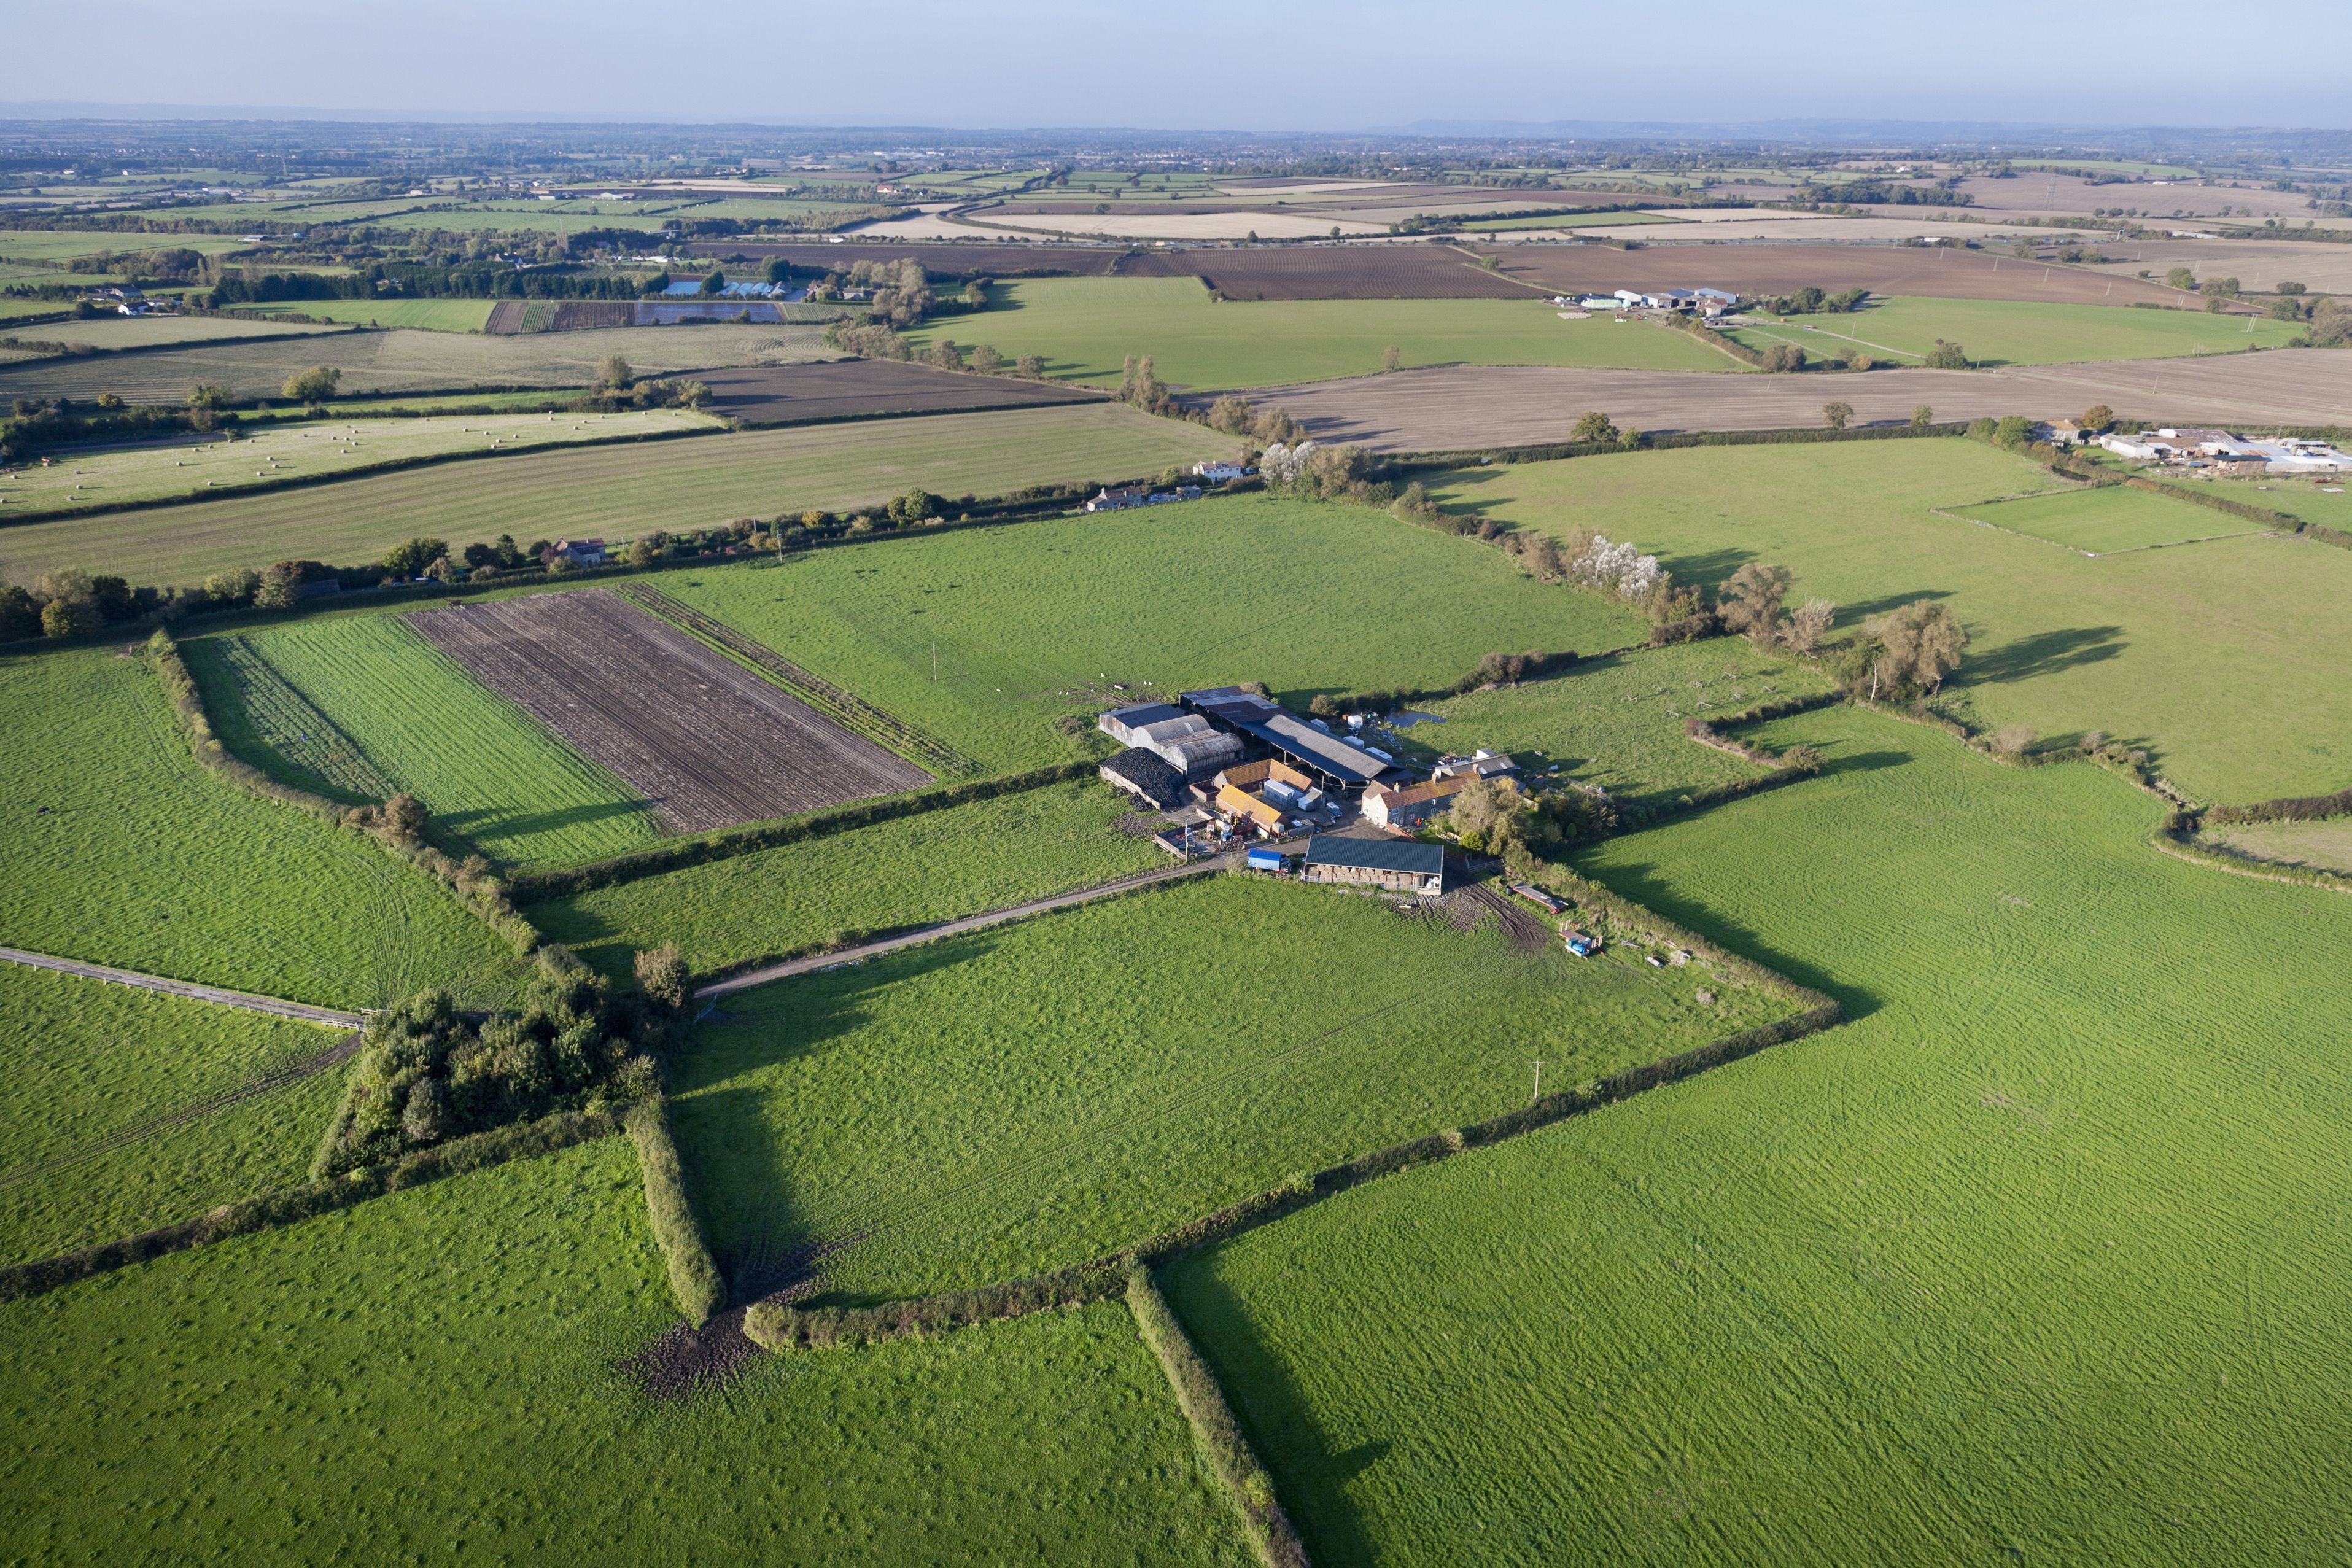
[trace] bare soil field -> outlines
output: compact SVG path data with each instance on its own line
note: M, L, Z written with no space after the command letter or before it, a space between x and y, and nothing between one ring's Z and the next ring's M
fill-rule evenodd
M2188 266L2200 281L2221 277L2236 277L2246 290L2272 292L2281 281L2299 281L2315 293L2352 294L2352 246L2322 241L2221 240L2163 240L2101 242L2100 251L2134 269L2147 268L2160 275L2177 266Z
M1779 244L1710 246L1664 245L1629 251L1600 247L1480 247L1496 254L1504 274L1561 293L1708 286L1748 295L1786 293L1809 285L1834 292L1860 286L1880 294L2125 305L2139 300L2178 306L2185 296L2158 283L2115 273L1945 247Z
M2250 213L2255 218L2299 219L2316 216L2312 198L2303 194L2188 182L2127 182L2095 184L2079 176L2047 171L2021 170L2012 178L1971 177L1961 182L1960 192L1972 197L1971 209L2017 215L2089 215L2095 209L2127 209L2158 220L2177 214L2186 217L2215 217L2227 206L2232 216Z
M893 261L908 258L919 260L933 277L999 277L1100 274L1109 271L1124 252L1108 247L1060 247L1012 243L840 243L718 241L688 245L687 254L725 261L738 258L760 262L781 257L797 268L845 271L856 260Z
M920 786L931 775L873 742L842 729L695 638L604 590L591 589L413 613L415 627L488 687L515 701L559 736L643 793L672 831L704 831Z
M606 355L620 354L642 374L662 375L723 366L813 361L826 357L821 328L812 325L756 326L715 324L504 335L405 330L246 340L186 348L0 364L0 398L64 396L79 401L113 393L131 402L179 402L198 381L221 384L236 395L276 399L285 378L316 363L341 369L342 395L495 388L585 387Z
M1114 269L1120 276L1157 277L1196 276L1229 299L1245 300L1459 298L1531 298L1530 287L1479 268L1460 251L1444 246L1380 244L1262 248L1192 248L1126 256Z
M1352 443L1384 451L1453 451L1564 442L1583 410L1605 411L1622 426L1656 432L1819 427L1823 404L1837 399L1853 406L1855 425L1902 423L1922 403L1941 421L2020 414L2046 418L2070 416L2101 402L2135 418L2181 424L2352 424L2352 353L2340 350L2275 350L2186 360L2093 363L1971 372L1906 369L1855 374L1710 375L1693 373L1538 367L1446 367L1249 392L1251 402L1286 407L1318 441Z
M809 364L764 366L709 372L700 377L712 390L709 411L751 425L782 425L845 418L1034 405L1099 400L1102 395L1084 386L938 370L919 363L852 360Z

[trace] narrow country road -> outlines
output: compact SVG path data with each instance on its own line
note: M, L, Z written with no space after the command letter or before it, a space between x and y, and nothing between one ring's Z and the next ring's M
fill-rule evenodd
M872 942L770 964L698 987L694 994L699 1000L710 1000L781 979L859 962L917 944L982 929L1174 879L1230 868L1242 863L1237 852L1188 864L1174 865L1105 883L910 931Z
M34 967L343 1029L359 1030L365 1021L357 1014L324 1008L292 1001L255 995L229 990L8 948L0 948L0 961Z

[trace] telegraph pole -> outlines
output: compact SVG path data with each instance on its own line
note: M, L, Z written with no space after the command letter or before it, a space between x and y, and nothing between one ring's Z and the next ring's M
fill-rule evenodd
M1543 1059L1537 1058L1534 1061L1535 1075L1534 1083L1534 1092L1531 1098L1531 1105L1539 1102L1541 1097L1540 1089L1541 1068L1545 1065Z

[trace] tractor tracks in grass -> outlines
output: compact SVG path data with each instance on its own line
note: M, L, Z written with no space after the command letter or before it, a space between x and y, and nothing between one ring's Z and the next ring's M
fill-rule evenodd
M362 1037L355 1030L324 1051L278 1066L213 1096L116 1130L52 1158L0 1173L0 1192L117 1152L208 1118L237 1105L283 1089L341 1064L356 1052Z
M365 1021L360 1015L283 999L269 997L10 948L0 948L0 961L257 1012L333 1027L358 1030Z

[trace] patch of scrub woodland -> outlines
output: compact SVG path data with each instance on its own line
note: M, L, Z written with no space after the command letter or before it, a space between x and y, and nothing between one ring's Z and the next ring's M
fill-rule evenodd
M1169 1269L1167 1292L1225 1385L1321 1563L1457 1561L1465 1541L1496 1561L1945 1563L1960 1556L2298 1564L2342 1529L2330 1458L2352 1397L2326 1370L2352 1352L2352 1174L2341 1128L2351 1078L2339 1027L2352 996L2352 899L2217 872L2152 850L2162 805L2091 764L2007 768L1926 727L1836 708L1757 727L1764 744L1822 746L1829 763L1820 778L1605 843L1578 863L1617 891L1839 997L1849 1024L1488 1152L1360 1189Z

